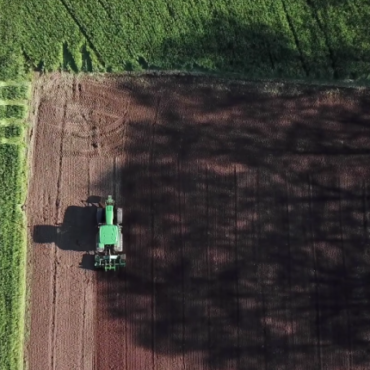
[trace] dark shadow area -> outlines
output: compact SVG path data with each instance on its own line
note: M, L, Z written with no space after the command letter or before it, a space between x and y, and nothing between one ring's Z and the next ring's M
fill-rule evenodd
M78 68L76 64L72 54L68 48L68 45L65 41L63 44L63 59L62 66L63 70L77 73L78 72Z
M97 205L102 202L105 201L99 196L92 195L87 198L86 203L90 205Z
M141 56L135 58L134 69L158 69L171 70L175 69L189 71L224 73L239 73L251 79L284 78L329 80L354 79L368 79L370 71L368 64L370 60L369 48L362 47L358 44L349 42L343 36L340 43L334 36L332 10L326 10L341 4L310 2L305 10L301 9L297 14L292 14L292 6L284 6L271 5L267 13L281 13L281 18L266 14L266 20L261 20L260 15L254 15L254 22L241 16L214 9L211 16L203 17L198 15L194 27L190 27L184 32L169 32L167 37L156 47L151 47L143 65ZM342 26L337 29L338 34L344 34L351 26ZM357 18L360 25L365 21L360 14ZM339 11L351 11L344 5ZM279 22L287 22L289 26L285 27ZM304 27L310 28L309 33ZM319 18L318 11L323 19ZM355 15L352 20L356 20Z
M78 251L84 251L89 252L95 250L95 239L97 231L96 214L96 206L87 206L83 207L77 206L69 206L65 212L63 222L61 225L34 225L33 236L34 243L47 244L55 243L61 250ZM98 199L98 197L93 197L93 199Z
M96 269L94 265L95 260L94 258L94 254L91 254L87 253L83 255L82 260L80 264L80 268L87 270L91 270L95 271Z
M86 44L84 44L81 50L82 58L82 71L86 73L88 72L92 72L93 68L92 65L92 61L90 53L87 49Z
M126 165L101 180L101 188L119 174L123 202L127 267L114 281L104 273L98 281L98 309L106 309L114 322L122 321L122 335L137 346L154 351L155 356L181 357L183 362L202 363L203 369L331 369L346 368L359 369L369 364L370 304L369 201L370 150L369 93L343 90L339 94L316 88L292 89L275 96L252 87L233 84L218 88L214 80L187 78L153 79L142 88L132 89L131 119L126 130Z

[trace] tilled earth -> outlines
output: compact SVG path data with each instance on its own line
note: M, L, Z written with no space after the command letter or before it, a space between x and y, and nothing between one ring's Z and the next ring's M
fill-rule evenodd
M369 226L370 218L370 93L365 89L344 89L263 83L226 82L212 78L183 76L95 77L53 74L37 79L34 91L32 172L27 207L30 231L30 333L27 349L29 370L83 370L268 369L311 370L367 369L370 361L370 295L368 287L370 280ZM93 202L111 193L124 210L124 236L128 265L122 273L97 273L91 268L96 228Z

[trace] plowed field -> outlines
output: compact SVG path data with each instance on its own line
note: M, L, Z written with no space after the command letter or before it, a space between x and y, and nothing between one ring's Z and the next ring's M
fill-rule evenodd
M27 355L30 370L84 370L267 369L312 370L367 369L370 361L370 292L370 234L370 94L365 90L324 88L290 85L256 84L219 81L211 78L182 76L112 77L75 77L53 74L37 80L34 91L33 168L27 207L30 228L31 304L30 334ZM94 207L86 204L87 199L112 194L124 211L124 239L126 244L127 266L123 273L97 273L90 268L95 236Z

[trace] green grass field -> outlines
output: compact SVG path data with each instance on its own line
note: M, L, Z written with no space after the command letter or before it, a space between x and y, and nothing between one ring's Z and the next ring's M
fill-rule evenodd
M0 97L5 99L0 101L0 205L0 321L0 368L6 370L21 369L23 360L23 344L25 301L25 281L26 231L26 221L21 206L25 202L26 192L25 146L24 142L26 105L12 104L13 101L25 100L29 94L27 84L15 86L0 86Z
M261 78L277 77L283 78L336 79L350 78L365 79L370 76L370 30L368 23L370 12L370 3L362 0L234 0L230 2L226 0L71 0L30 0L26 1L14 0L4 8L12 21L13 43L0 64L6 64L10 74L14 74L14 64L44 70L63 69L73 71L115 71L149 69L181 69L220 72L237 72L248 77Z
M23 369L23 358L26 279L26 222L25 215L21 208L25 201L27 192L26 153L25 140L27 108L29 95L29 78L25 73L25 63L18 37L18 21L13 13L18 8L16 3L9 4L4 0L0 0L0 194L0 336L0 370L18 370Z

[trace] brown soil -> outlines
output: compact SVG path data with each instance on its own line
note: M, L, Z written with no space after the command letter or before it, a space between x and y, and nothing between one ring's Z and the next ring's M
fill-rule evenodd
M369 228L370 96L367 90L317 88L300 86L224 82L202 77L73 77L54 74L37 80L34 100L38 102L35 117L33 167L28 205L31 243L31 330L27 355L30 370L51 369L147 370L152 369L293 369L366 369L369 362L370 321L368 283L370 275ZM126 243L127 267L122 273L96 273L90 269L95 234L94 209L83 204L88 197L112 194L124 209L124 239Z

